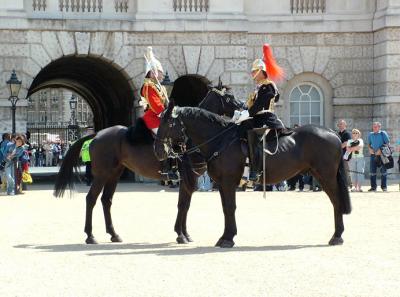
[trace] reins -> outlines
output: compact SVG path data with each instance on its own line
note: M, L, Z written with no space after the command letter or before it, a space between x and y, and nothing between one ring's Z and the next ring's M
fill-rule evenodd
M189 149L182 153L183 154L185 153L189 155L196 152L199 153L200 153L200 147L201 147L209 143L210 143L217 138L222 135L226 133L233 128L237 126L236 125L232 125L232 126L225 129L221 131L221 132L204 142Z

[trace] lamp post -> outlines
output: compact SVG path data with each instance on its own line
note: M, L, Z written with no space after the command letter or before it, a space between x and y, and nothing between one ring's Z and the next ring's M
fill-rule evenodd
M79 127L77 124L76 112L78 100L77 102L77 96L73 94L72 95L69 101L70 111L71 109L70 125L68 125L68 138L69 142L73 142L79 138Z
M167 70L166 73L162 82L161 81L161 85L165 86L165 87L167 91L168 97L171 95L172 89L174 84L175 83L171 81Z
M15 116L16 112L16 105L19 99L18 96L21 86L22 81L18 80L15 70L13 70L10 78L7 82L8 87L9 85L10 94L9 101L11 102L12 118L12 133L15 134L16 130Z
M76 95L72 94L72 95L69 102L71 113L70 124L72 125L76 125L76 113L77 103L77 99Z
M15 70L13 70L11 74L11 75L10 79L6 82L9 87L10 93L9 101L11 102L12 118L12 133L15 134L16 132L16 122L15 118L16 110L16 105L19 99L18 96L21 86L22 81L18 80ZM17 168L17 161L13 161L13 170L12 174L14 181L14 193L17 194L17 186L16 173L15 175Z

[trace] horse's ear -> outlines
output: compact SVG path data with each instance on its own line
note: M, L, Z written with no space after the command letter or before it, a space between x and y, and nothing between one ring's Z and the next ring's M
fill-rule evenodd
M218 90L222 90L223 85L222 84L221 76L219 76L218 87L217 86Z
M166 111L165 114L166 117L170 117L173 109L174 109L175 105L175 103L172 97L170 100Z

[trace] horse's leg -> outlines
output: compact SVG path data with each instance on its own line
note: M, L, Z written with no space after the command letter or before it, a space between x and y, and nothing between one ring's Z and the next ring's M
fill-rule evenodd
M329 245L339 245L343 244L343 240L341 236L344 231L343 216L341 209L340 195L341 195L338 182L337 181L336 174L334 175L326 173L328 165L325 169L318 172L311 169L313 175L317 178L321 185L323 190L325 191L329 198L332 204L334 209L334 213L335 231L329 242Z
M122 173L122 168L118 173L118 174L113 175L112 179L108 181L107 182L104 187L103 192L101 199L104 215L106 228L106 232L111 235L111 241L114 242L122 242L122 240L120 236L115 232L112 221L111 212L112 199L115 192L118 181L119 178Z
M84 232L87 234L86 244L96 244L97 242L93 235L92 230L92 217L93 209L96 203L98 196L100 193L104 185L104 181L100 178L94 177L92 184L88 193L86 197L86 216Z
M183 180L180 185L179 192L178 208L178 212L174 229L178 236L176 240L178 244L185 244L193 241L187 231L186 224L188 210L190 206L191 199L194 189L185 189L185 185Z
M234 246L233 237L237 234L237 230L235 217L236 203L236 183L221 183L219 191L220 192L223 209L225 220L225 225L224 232L222 236L215 245L223 248L230 248Z

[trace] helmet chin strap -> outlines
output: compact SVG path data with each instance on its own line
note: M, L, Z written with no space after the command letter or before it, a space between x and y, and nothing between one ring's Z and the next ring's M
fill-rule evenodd
M253 80L257 81L256 78L259 74L261 70L262 69L258 69L258 71L256 72L257 73L252 76Z

